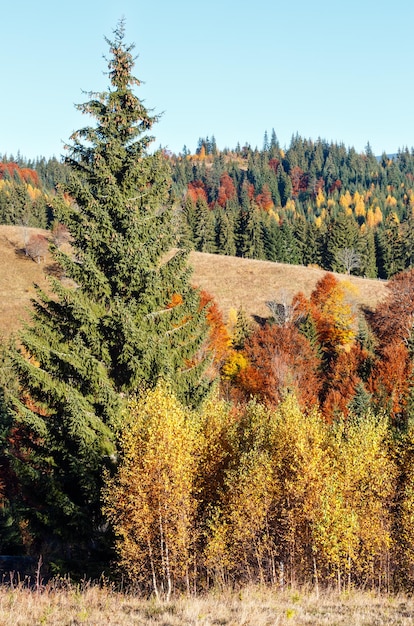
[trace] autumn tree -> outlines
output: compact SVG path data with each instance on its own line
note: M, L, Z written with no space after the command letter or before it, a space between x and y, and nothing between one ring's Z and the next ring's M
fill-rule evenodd
M276 421L272 454L273 458L275 492L273 532L275 537L274 543L277 547L277 561L283 563L286 582L294 583L312 579L318 585L318 565L315 561L316 547L316 539L315 528L322 514L322 501L326 480L331 470L329 454L327 452L327 427L316 407L303 412L294 396L288 396L276 410L273 419Z
M235 577L237 581L279 584L302 582L314 578L313 547L313 528L321 514L320 506L324 483L330 467L326 449L326 426L317 411L302 412L294 396L289 393L276 409L270 410L253 401L245 407L233 436L233 456L235 461L225 473L221 504L211 522L206 558L216 571L220 571L224 581Z
M368 584L388 590L390 582L390 553L392 537L392 507L395 491L396 467L393 459L392 444L387 418L383 414L375 415L369 411L360 417L339 422L329 431L331 467L325 478L325 483L322 492L321 513L314 526L315 554L320 566L325 568L326 579L336 580L339 589L354 584Z
M177 401L169 389L160 383L154 390L129 405L129 416L122 429L121 442L121 461L115 475L107 478L104 494L104 512L114 529L116 537L117 563L128 580L145 588L151 587L157 598L164 597L168 600L173 590L190 590L190 582L193 572L191 568L196 537L195 518L197 503L195 491L196 461L196 421Z
M331 273L327 273L318 282L311 295L310 301L312 313L316 326L319 341L327 362L340 351L349 348L355 338L356 330L356 318L352 306L351 292Z
M27 255L31 257L35 262L39 264L43 258L43 261L47 252L49 244L48 239L44 235L40 234L33 234L29 239L26 246L26 251Z
M239 436L234 439L233 462L226 470L221 491L221 500L213 510L207 525L207 542L205 550L206 567L213 571L218 582L227 583L230 575L241 582L272 581L272 573L268 566L268 562L272 555L272 539L268 531L269 517L273 499L274 479L271 460L269 428L271 424L266 409L252 402L246 409L241 421L243 425L243 435L239 427ZM233 463L235 456L238 463Z
M361 375L364 368L364 363L368 356L366 351L357 341L347 350L340 351L335 359L331 361L329 370L325 372L323 379L323 392L321 395L321 409L325 419L331 422L336 418L343 417L347 417L350 411L357 393L362 394L364 393L369 394Z
M231 340L228 329L224 323L223 316L219 308L217 303L211 294L203 290L201 294L200 306L207 309L206 318L209 330L205 348L211 357L213 366L217 373L226 360L229 354Z
M393 277L387 285L388 293L387 298L378 305L372 317L371 324L378 341L376 352L376 362L369 379L370 389L374 396L375 403L389 411L391 415L400 425L404 425L407 421L411 412L410 401L413 385L413 351L412 346L414 315L413 299L414 295L414 270L408 270Z
M218 192L218 196L217 201L220 206L224 208L228 202L236 197L236 192L234 184L231 178L226 171L220 178L220 186Z
M414 270L412 269L395 275L387 284L387 298L377 306L372 320L372 325L375 332L383 345L387 344L390 338L407 343L413 328L414 320Z
M317 402L318 392L320 386L318 372L319 360L305 336L298 331L294 324L290 323L284 326L272 325L257 328L247 341L244 352L249 366L241 370L236 380L236 384L242 389L247 396L254 395L273 404L277 404L288 390L297 394L304 406L310 406Z

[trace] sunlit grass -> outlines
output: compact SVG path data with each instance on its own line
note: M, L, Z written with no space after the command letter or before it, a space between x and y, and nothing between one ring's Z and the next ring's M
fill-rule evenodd
M117 626L138 625L177 626L248 626L299 625L406 626L414 624L414 599L401 595L381 595L371 592L352 591L342 595L332 591L326 591L318 594L314 591L263 589L255 586L236 592L217 591L195 597L182 596L165 603L143 598L137 594L116 592L110 585L76 585L51 583L40 589L29 590L21 585L14 588L7 586L0 587L0 625L5 626L48 625L53 626L113 624Z
M280 298L282 294L289 298L300 291L309 296L316 283L324 274L324 270L255 260L196 252L190 254L190 264L194 270L192 279L194 283L214 296L226 321L230 309L243 308L249 316L265 317L270 315L266 302ZM2 261L0 276L0 335L8 336L22 326L22 318L28 319L27 309L30 305L30 299L35 295L34 282L47 289L46 274L52 271L50 255L40 265L24 255L24 231L23 227L0 225L0 253ZM386 293L385 282L339 275L339 277L350 280L357 288L355 301L373 308ZM27 229L29 234L44 233L41 229Z

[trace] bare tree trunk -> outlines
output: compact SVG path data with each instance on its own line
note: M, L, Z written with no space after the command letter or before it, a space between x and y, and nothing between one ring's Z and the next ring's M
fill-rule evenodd
M318 573L315 555L313 558L314 575L315 585L316 595L319 600L319 584Z
M167 587L167 591L166 600L169 601L171 596L172 588L172 581L170 568L168 543L165 543L165 555L166 565Z
M282 591L284 590L285 584L285 573L284 564L285 563L281 562L279 564L279 586Z
M149 538L148 539L148 551L150 559L151 568L153 585L154 592L158 601L160 600L160 597L157 583L156 576L154 561L153 556L151 542Z

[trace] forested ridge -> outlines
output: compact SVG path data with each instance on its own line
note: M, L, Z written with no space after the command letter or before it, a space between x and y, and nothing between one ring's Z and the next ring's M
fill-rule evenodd
M108 91L88 94L89 100L77 107L93 122L70 136L65 161L3 157L0 167L0 222L47 228L55 266L49 289L37 289L30 321L2 348L0 376L0 552L42 558L48 575L98 576L104 571L160 598L178 592L254 583L284 585L297 583L413 590L414 581L414 273L411 256L414 192L414 154L407 150L377 159L368 146L363 155L336 144L293 137L290 147L282 150L273 131L261 150L246 147L219 151L214 140L200 140L195 154L150 150L157 119L134 93L141 83L134 75L133 45L126 45L123 21L109 41ZM224 317L212 295L192 285L189 250L322 267L326 271L310 293L277 294L268 304L268 317L252 320L241 307ZM351 282L338 280L333 271L388 278L387 297L372 310L357 306ZM26 241L27 262L42 262L43 237Z
M317 265L329 271L350 272L360 276L387 278L412 266L413 255L414 153L406 148L393 155L374 156L368 143L362 155L342 144L333 144L321 139L313 140L294 135L288 148L280 146L273 130L269 140L265 132L263 149L248 147L219 150L214 139L199 139L195 153L191 154L185 147L179 155L164 152L171 169L172 183L169 197L174 209L173 225L178 244L198 251L306 265ZM3 157L0 191L0 218L2 223L27 223L33 226L49 226L54 219L49 202L56 185L67 176L66 166L55 159L40 158L33 162ZM25 179L30 171L34 172L31 181Z

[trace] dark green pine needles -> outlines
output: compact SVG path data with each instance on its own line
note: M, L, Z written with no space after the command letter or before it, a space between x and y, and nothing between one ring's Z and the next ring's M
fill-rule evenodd
M169 166L163 151L147 152L153 138L148 133L158 118L149 113L132 91L140 82L131 74L134 66L133 45L124 45L124 29L122 21L114 32L114 41L106 40L110 48L109 69L110 87L108 92L88 94L90 100L77 108L95 120L95 126L88 126L72 134L66 161L71 173L68 187L60 190L55 207L56 218L67 226L71 235L72 252L68 255L55 247L54 252L65 279L53 282L53 295L38 294L33 319L21 336L22 347L13 357L22 392L15 403L15 430L18 434L13 440L14 463L23 488L23 503L28 509L33 531L51 545L56 542L68 557L79 549L97 545L101 526L99 499L102 468L116 459L116 438L126 397L154 384L161 377L169 380L179 399L189 405L198 405L212 384L204 374L210 361L204 350L208 328L198 291L191 286L186 252L170 253L174 243L168 201L170 178Z

